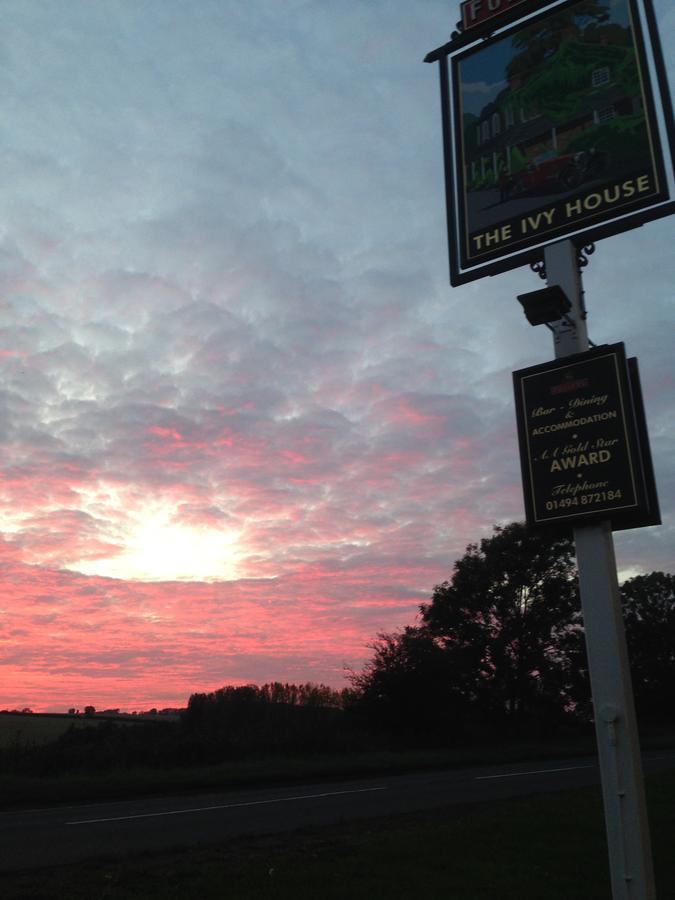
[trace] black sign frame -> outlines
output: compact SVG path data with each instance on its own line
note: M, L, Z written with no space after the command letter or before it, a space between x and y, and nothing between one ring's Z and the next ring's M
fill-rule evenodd
M647 509L643 514L632 517L627 517L617 525L616 531L625 528L645 527L662 524L661 516L646 419L638 362L637 358L632 357L627 360L628 370L628 378L631 394L638 445L641 461Z
M624 344L620 343L605 346L514 372L513 376L526 520L531 528L568 531L571 526L610 519L613 530L661 524L636 360L626 360Z
M649 177L655 182L644 189L645 196L634 201L622 196L620 205L589 206L603 196L602 189L616 191L621 184L621 180L600 182L599 188L577 191L575 195L566 195L574 211L579 200L584 202L581 221L560 204L560 215L556 214L556 223L521 237L514 226L527 220L525 214L494 223L494 230L503 229L507 236L493 247L471 251L471 243L479 240L478 232L469 230L467 172L463 143L460 94L459 65L470 56L483 52L498 41L508 38L558 12L574 7L581 0L560 0L537 14L500 29L491 37L479 41L465 33L427 56L426 61L438 61L440 75L450 282L455 286L542 260L544 246L566 237L580 247L609 236L630 230L675 212L675 126L665 67L651 0L625 0L632 17L631 26L641 85L643 107L651 154ZM533 184L526 183L526 190L540 190L533 177ZM494 234L490 225L485 232L486 236ZM648 35L649 56L643 33Z

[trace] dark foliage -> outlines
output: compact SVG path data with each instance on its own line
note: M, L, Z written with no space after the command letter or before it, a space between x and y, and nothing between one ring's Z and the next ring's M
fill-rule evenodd
M29 745L21 741L0 751L0 767L6 772L39 775L51 775L66 772L95 772L138 767L158 768L210 764L246 758L347 751L367 746L371 738L345 707L350 692L337 692L323 685L308 684L298 685L274 683L262 686L226 687L211 693L191 695L187 709L179 720L153 719L122 722L110 719L90 727L79 727L74 723L56 740L46 745Z
M357 736L348 712L345 708L346 692L337 692L328 687L309 683L302 685L274 683L261 686L226 687L207 694L192 694L184 718L184 730L194 745L201 748L200 752L211 761L215 758L235 758L268 755L327 752L353 749Z
M510 731L521 732L525 726L550 727L571 709L578 698L578 676L585 668L582 645L577 580L571 541L534 534L517 522L502 528L496 527L494 536L469 546L464 557L457 561L452 581L435 587L431 603L421 606L422 622L443 647L458 674L460 691L467 702L476 703L497 726L503 722Z
M418 732L433 733L450 742L495 734L549 733L570 722L581 698L588 693L572 543L567 540L544 537L528 532L523 525L516 523L497 529L492 537L468 546L466 554L456 562L453 579L435 587L430 604L421 605L421 624L393 635L381 635L374 647L375 655L363 672L352 679L363 704L392 727L397 721Z
M374 655L361 672L350 676L356 692L355 704L370 720L405 738L434 739L449 743L500 736L542 737L586 725L593 717L573 546L570 540L529 532L523 525L515 523L494 529L494 536L468 546L465 555L456 562L452 579L435 587L430 603L422 605L419 623L394 634L381 634L373 646ZM638 718L643 727L672 727L675 704L675 576L657 572L628 580L621 589L626 633Z
M675 575L654 572L648 575L637 576L624 583L621 589L626 633L637 713L642 722L656 724L672 721L675 710Z
M455 742L464 737L468 709L451 666L451 661L441 645L425 627L408 627L393 635L381 634L373 645L374 655L362 672L351 675L352 685L356 691L355 708L379 728L407 743L419 741L426 743L439 739Z

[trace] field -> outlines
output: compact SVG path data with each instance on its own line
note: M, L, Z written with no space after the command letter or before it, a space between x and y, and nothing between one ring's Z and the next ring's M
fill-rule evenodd
M89 716L85 715L52 714L46 713L40 714L26 713L1 713L0 718L0 749L16 743L23 744L44 744L55 740L72 725L79 727L94 727L109 719L109 717L98 715ZM122 715L114 718L115 723L131 723L147 721L146 717ZM161 715L161 719L175 718Z
M43 744L55 740L73 724L88 726L99 723L96 719L80 716L71 716L64 714L24 714L2 713L0 717L0 748L9 746L14 743L30 743Z
M133 858L117 862L108 860L4 877L3 900L113 898L120 900L256 900L267 897L276 900L385 900L535 900L609 900L610 891L599 788L559 794L541 795L482 807L452 808L422 815L394 817L300 832L290 836L231 841L227 844ZM647 779L658 897L675 897L675 855L671 852L675 835L675 773Z

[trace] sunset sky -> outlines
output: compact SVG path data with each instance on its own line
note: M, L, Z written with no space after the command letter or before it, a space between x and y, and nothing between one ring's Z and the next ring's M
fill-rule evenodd
M360 668L375 635L414 622L417 610L471 541L490 535L493 525L524 517L510 371L550 359L551 333L528 325L515 296L543 285L528 267L452 290L448 283L438 70L421 62L427 52L445 42L459 17L458 2L442 0L0 0L0 150L2 162L0 230L0 707L59 711L86 705L135 709L185 705L189 694L229 683L314 680L343 687L346 667ZM639 357L664 525L615 535L620 576L675 568L675 410L673 217L599 243L584 275L591 336L596 343L625 341L629 354ZM654 0L672 80L675 70L675 11L671 0Z

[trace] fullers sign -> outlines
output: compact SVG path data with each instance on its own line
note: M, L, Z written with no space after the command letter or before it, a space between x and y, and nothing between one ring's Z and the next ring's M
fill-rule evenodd
M569 523L592 519L611 519L614 529L660 522L651 473L647 441L636 415L634 393L639 393L639 386L631 383L623 344L613 344L584 353L515 372L514 383L526 511L528 524L535 526Z
M529 0L467 0L461 4L462 26L464 30L476 27L491 19L503 16L506 13L517 6L521 6ZM540 5L544 5L540 1Z

